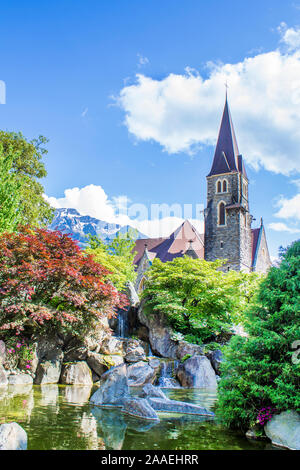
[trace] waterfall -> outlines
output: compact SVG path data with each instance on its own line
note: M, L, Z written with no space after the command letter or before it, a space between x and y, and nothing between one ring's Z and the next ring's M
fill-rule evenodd
M160 376L158 380L158 386L162 387L163 388L177 388L181 386L175 378L176 372L179 364L179 361L172 360L170 361L162 361L161 363Z
M128 311L126 310L119 310L117 320L117 325L115 331L116 336L118 336L122 338L128 337Z

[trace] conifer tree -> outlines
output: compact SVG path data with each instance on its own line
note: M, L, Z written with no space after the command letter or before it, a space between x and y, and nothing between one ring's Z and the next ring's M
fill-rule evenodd
M261 284L257 295L247 314L248 319L246 328L249 334L248 338L236 337L231 340L225 354L225 361L222 368L222 378L220 383L218 413L228 426L245 429L257 423L264 424L264 420L265 410L272 410L271 414L285 410L295 410L300 412L300 364L299 355L295 349L300 339L300 241L296 241L289 249L282 253L282 259L279 267L273 267Z

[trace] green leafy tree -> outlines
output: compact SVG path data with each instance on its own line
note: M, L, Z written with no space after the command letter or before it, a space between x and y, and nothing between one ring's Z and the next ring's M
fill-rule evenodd
M51 222L54 212L43 196L44 190L43 186L40 182L40 179L44 178L47 174L43 161L43 157L48 153L45 147L47 140L45 137L41 136L37 139L29 141L20 133L0 131L0 142L5 156L10 155L9 161L10 165L10 173L15 177L20 193L20 210L22 213L22 221L24 224L37 225L47 225Z
M20 184L16 179L14 174L11 171L12 163L14 156L10 147L6 153L4 153L2 144L0 147L0 233L6 231L13 231L17 229L18 224L22 222L22 214L20 210L20 203L21 199Z
M282 256L281 266L271 268L265 280L261 283L258 293L248 310L246 328L249 336L232 338L225 352L226 361L223 366L222 378L220 383L218 412L226 425L233 427L246 429L255 424L258 418L264 414L266 409L281 411L291 409L300 410L300 361L296 357L294 347L300 339L300 241L293 244Z
M102 240L95 236L90 236L89 242L90 246L86 250L87 253L93 255L94 259L109 271L110 271L109 278L118 290L122 290L124 287L127 281L135 282L136 275L133 262L135 254L133 250L135 244L136 232L131 230L125 234L118 233L117 236L108 243L104 243Z
M204 260L194 259L187 257L178 257L171 262L163 263L159 260L154 260L152 267L147 271L147 279L143 296L145 300L146 311L160 312L164 314L174 329L186 335L186 339L199 342L223 339L234 324L240 324L243 320L242 313L252 294L260 277L255 274L249 275L232 271L224 273L218 269L222 266L223 261L208 262Z

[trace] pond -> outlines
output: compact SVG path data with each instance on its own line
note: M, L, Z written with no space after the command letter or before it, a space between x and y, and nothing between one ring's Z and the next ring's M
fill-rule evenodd
M32 450L50 450L61 449L78 450L93 449L122 450L210 450L227 449L238 450L263 449L267 447L266 443L249 442L244 436L232 431L225 429L215 421L207 421L201 417L164 414L160 414L161 421L157 423L144 421L124 415L117 409L102 409L89 406L89 398L92 391L90 387L51 385L32 386L21 385L0 389L0 423L16 421L28 432L28 448ZM216 396L213 392L197 389L163 389L169 398L188 401L204 406L212 410L216 401Z

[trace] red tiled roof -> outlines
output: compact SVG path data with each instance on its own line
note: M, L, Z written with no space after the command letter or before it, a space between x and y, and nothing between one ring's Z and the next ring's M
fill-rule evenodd
M161 237L159 238L153 238L141 239L137 240L133 249L133 252L137 252L136 253L134 260L134 264L138 264L145 250L145 245L147 245L147 249L151 252L166 239Z
M134 264L138 264L143 255L145 248L145 244L147 244L147 249L149 253L154 253L162 262L171 261L177 257L182 257L189 248L190 246L190 240L193 240L192 247L199 258L204 259L204 235L199 233L191 224L189 221L185 221L182 225L175 230L168 238L158 238L137 240L134 249L137 253L134 260Z

